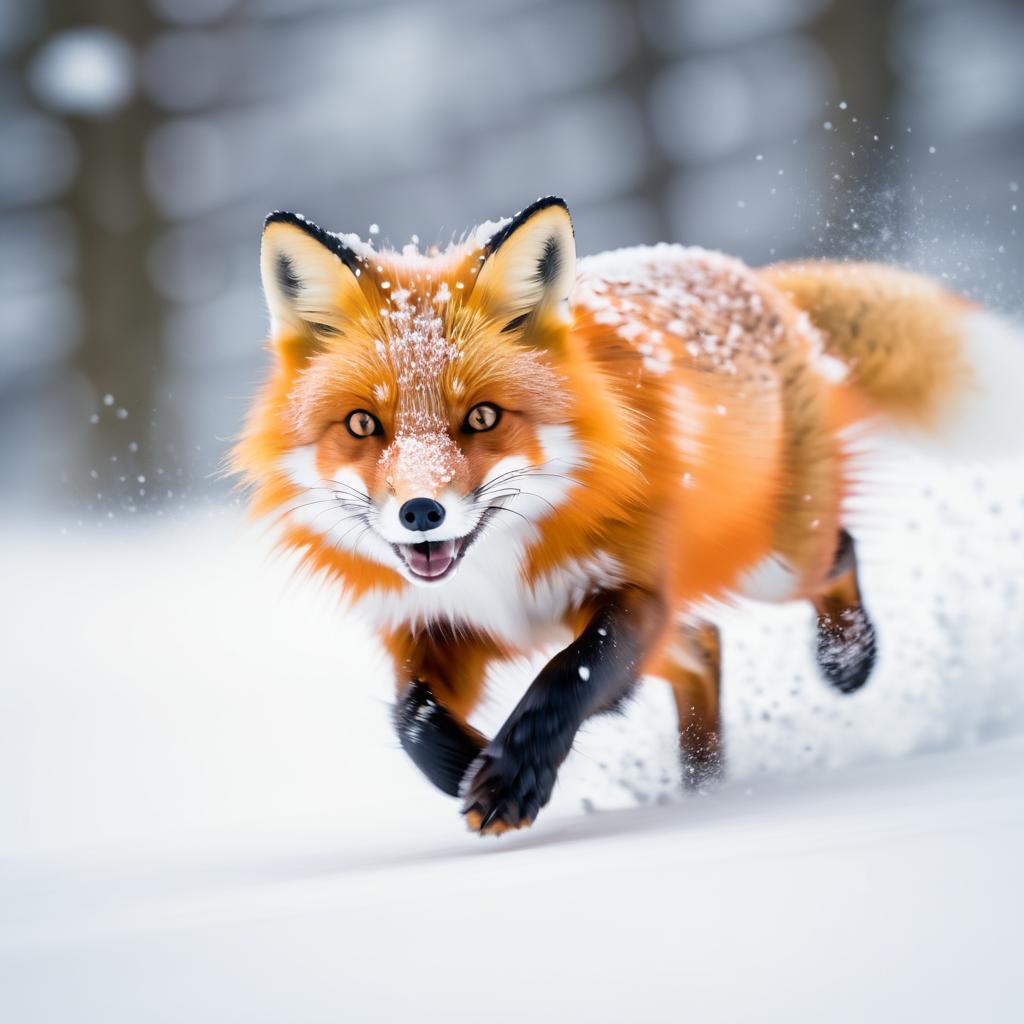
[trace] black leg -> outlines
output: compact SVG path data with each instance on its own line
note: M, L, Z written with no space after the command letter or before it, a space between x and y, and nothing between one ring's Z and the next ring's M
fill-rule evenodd
M459 723L435 697L426 683L417 681L409 684L394 707L394 722L402 747L425 776L439 789L451 796L458 796L460 785L469 767L478 756L486 743L486 738L472 728Z
M492 742L485 747L466 787L463 810L471 827L482 832L499 832L529 824L551 797L559 766L570 751L576 733L586 717L615 706L635 683L648 650L663 628L667 614L662 598L648 592L633 589L614 595L597 610L580 636L544 667Z

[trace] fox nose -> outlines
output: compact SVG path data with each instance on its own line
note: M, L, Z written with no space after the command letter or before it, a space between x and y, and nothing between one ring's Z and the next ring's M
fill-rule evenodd
M399 510L399 517L403 526L412 531L428 531L441 525L445 517L445 508L438 502L430 498L420 497L406 501Z

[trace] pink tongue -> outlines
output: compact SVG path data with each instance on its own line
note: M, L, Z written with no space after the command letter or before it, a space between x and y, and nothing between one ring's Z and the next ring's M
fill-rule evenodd
M444 541L434 542L429 545L429 552L423 550L424 545L403 545L404 556L410 569L418 575L426 577L435 577L444 573L451 565L455 559L458 544L454 538Z

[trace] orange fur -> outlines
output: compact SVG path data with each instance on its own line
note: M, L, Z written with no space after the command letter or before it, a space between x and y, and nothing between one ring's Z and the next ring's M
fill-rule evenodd
M565 425L584 453L570 473L568 497L539 518L522 560L521 579L526 589L598 552L612 561L618 582L663 594L673 611L745 590L752 572L776 559L791 581L778 598L809 596L821 590L834 550L850 468L838 437L844 426L876 409L926 422L956 383L962 370L949 309L936 286L888 267L780 266L757 272L718 254L669 247L629 250L582 261L569 309L554 296L526 294L499 259L473 238L429 257L386 251L359 255L359 276L288 224L272 223L265 243L265 280L278 245L296 244L291 257L312 262L315 281L293 310L282 302L271 342L272 368L234 453L234 467L252 488L254 513L276 517L286 546L300 551L307 565L340 581L350 598L403 593L412 585L396 567L332 542L292 512L305 493L281 466L290 450L313 445L318 475L327 483L344 467L353 468L372 499L473 491L501 460L516 455L543 473L543 427ZM487 661L536 645L491 637L466 622L463 639L466 669L458 673L450 702L463 721L478 698ZM421 623L383 629L397 666L408 672ZM484 400L507 410L498 428L470 435L461 428L468 410ZM381 436L353 438L343 424L351 409L368 409L381 423ZM826 350L853 367L852 381L835 383L822 359ZM420 440L395 448L403 423L421 422ZM562 625L577 631L583 602L562 611ZM470 557L487 558L485 537ZM650 665L662 661L661 648L650 652ZM927 340L937 358L922 357Z
M933 426L969 378L969 369L963 358L962 339L955 311L972 305L962 298L950 295L931 279L891 266L869 263L805 262L773 265L762 270L762 277L786 293L796 306L807 311L824 334L827 349L848 364L862 394L889 417L927 428Z

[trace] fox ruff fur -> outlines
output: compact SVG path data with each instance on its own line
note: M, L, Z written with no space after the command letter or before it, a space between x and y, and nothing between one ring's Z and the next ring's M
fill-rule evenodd
M842 509L856 472L844 441L855 427L881 418L940 435L972 417L986 369L978 347L984 313L925 278L881 264L798 263L753 269L718 253L672 245L624 249L578 260L566 203L545 197L507 221L487 223L444 251L378 251L356 237L327 232L297 214L273 213L265 223L260 267L271 318L272 369L249 414L233 463L252 490L253 511L276 521L284 544L343 587L345 597L373 622L394 662L398 691L394 720L403 747L432 783L459 799L471 829L492 834L529 825L550 798L557 772L584 718L615 706L644 674L667 680L677 701L683 781L696 785L721 771L718 632L696 609L737 596L766 601L809 600L817 612L817 654L824 678L844 693L863 685L875 659L874 630L861 602L853 540L843 528ZM567 642L537 676L503 727L490 741L469 723L491 662L546 647Z

